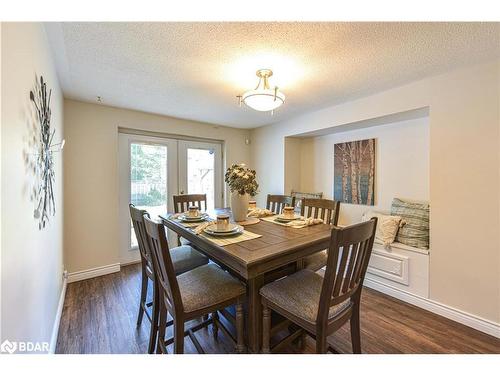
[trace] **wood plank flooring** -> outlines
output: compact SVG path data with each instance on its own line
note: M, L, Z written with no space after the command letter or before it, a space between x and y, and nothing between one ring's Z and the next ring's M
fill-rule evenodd
M140 268L137 264L124 267L117 273L69 284L67 290L56 349L56 353L147 353L149 322L145 317L141 326L136 328L137 313L140 288ZM362 295L361 314L362 353L500 353L500 340L447 319L395 299L365 287ZM206 353L234 353L233 344L220 332L217 341L212 337L211 329L203 329L195 333ZM328 339L339 353L351 353L349 323ZM314 353L315 343L308 337L303 353ZM190 340L186 337L185 346L185 353L197 353ZM298 353L298 349L293 346L286 349L286 353Z

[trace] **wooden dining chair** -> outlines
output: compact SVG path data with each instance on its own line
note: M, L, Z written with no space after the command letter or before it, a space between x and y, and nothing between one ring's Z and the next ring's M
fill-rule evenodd
M311 270L303 269L291 275L268 284L261 288L260 292L263 308L263 340L262 351L266 353L279 350L286 344L306 333L316 339L316 353L326 353L329 348L326 338L350 320L352 348L354 353L361 353L360 328L360 302L363 282L372 250L377 222L377 217L372 220L340 229L336 228L332 229L326 269L324 277ZM272 348L270 347L271 321L270 316L272 310L301 328L293 332Z
M156 336L158 329L158 316L157 318L158 307L157 288L155 284L154 272L150 249L144 222L144 216L149 217L148 211L138 209L131 203L129 207L131 219L138 244L141 261L141 289L137 326L141 325L144 313L151 324L149 345L148 346L148 353L153 353L156 341ZM208 263L209 259L196 250L189 246L181 246L170 250L173 263L176 274L181 274L197 267ZM151 302L146 302L149 280L151 280L153 288L153 298ZM152 308L150 313L148 308Z
M236 314L236 350L241 353L245 350L243 332L244 331L243 304L245 300L246 288L241 282L223 270L215 264L211 263L194 269L177 276L174 267L166 238L163 224L155 222L145 215L144 220L152 256L154 273L158 288L159 312L160 321L158 334L157 353L167 353L167 346L174 343L174 353L184 353L184 337L188 335L199 353L203 353L203 349L194 334L198 330L211 324L220 329L231 338L232 337L224 326L216 319L216 312L235 304ZM165 340L167 312L173 317L173 337ZM202 317L212 312L212 317L200 323L185 330L185 323ZM218 330L214 330L215 335Z
M188 211L189 206L193 205L198 207L202 211L207 211L207 198L206 194L183 194L181 195L173 195L174 211L176 213L180 213Z
M294 207L295 205L295 197L288 196L284 195L273 195L269 194L267 195L267 199L266 208L271 211L272 211L277 214L281 214L285 206L289 206Z
M317 218L323 219L325 223L336 226L337 226L340 209L340 202L326 199L302 198L301 207L301 216ZM327 250L323 250L304 258L304 268L310 269L316 271L322 268L326 265L327 255Z
M173 195L174 213L182 213L188 211L189 206L193 205L198 207L202 211L207 211L207 199L206 194L184 194L180 195ZM178 246L185 245L190 245L190 242L178 235L177 237Z

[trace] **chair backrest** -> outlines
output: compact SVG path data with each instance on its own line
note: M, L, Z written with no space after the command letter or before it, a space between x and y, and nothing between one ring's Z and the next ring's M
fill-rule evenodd
M307 198L302 198L301 209L301 215L306 217L310 217L323 219L326 224L337 225L338 221L339 214L340 208L340 202L332 200L325 199Z
M343 228L336 228L332 229L330 244L328 251L327 263L321 293L317 321L325 324L328 319L328 315L330 307L341 303L349 298L356 296L359 297L372 250L378 218L374 217L368 221Z
M143 266L148 266L151 271L153 271L153 267L151 259L151 255L147 238L146 228L145 230L143 215L150 216L146 210L137 209L133 204L129 204L130 215L132 222L135 234L138 244L141 259Z
M188 207L192 205L198 206L199 210L206 211L207 209L207 199L206 194L187 194L183 195L173 195L174 211L176 213L180 213L188 211ZM202 207L202 202L204 203L204 207Z
M151 251L151 255L153 264L154 276L159 286L160 296L163 300L169 312L173 315L178 312L183 311L182 301L178 284L166 237L164 225L151 220L148 216L144 215L144 222Z
M295 205L295 197L288 196L284 195L272 195L268 194L267 197L267 201L266 208L272 211L277 214L281 214L284 207L287 206L294 207Z

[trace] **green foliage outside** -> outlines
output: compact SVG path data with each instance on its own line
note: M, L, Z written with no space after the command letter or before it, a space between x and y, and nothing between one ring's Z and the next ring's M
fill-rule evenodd
M157 206L165 204L166 198L164 189L159 190L155 185L165 186L165 176L161 174L165 167L166 159L166 151L164 147L136 144L131 144L131 176L132 186L131 199L134 204L138 206ZM149 189L143 189L146 191L133 191L142 189L137 188L142 185L144 187L148 185L154 185ZM138 189L134 189L134 184L136 188Z

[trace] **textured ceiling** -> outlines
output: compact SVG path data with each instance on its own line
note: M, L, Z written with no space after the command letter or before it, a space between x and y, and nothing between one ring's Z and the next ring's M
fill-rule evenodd
M244 128L251 128L280 121L297 115L409 82L453 68L500 57L499 24L463 23L59 23L46 25L65 97L95 102L97 96L101 96L104 104L212 123ZM270 81L286 94L286 102L273 116L238 106L236 96L246 90L254 88L257 82L255 71L260 68L271 68L275 73Z

